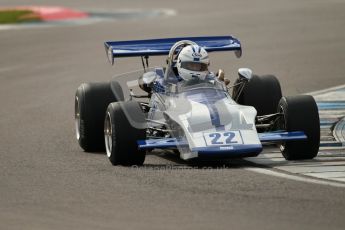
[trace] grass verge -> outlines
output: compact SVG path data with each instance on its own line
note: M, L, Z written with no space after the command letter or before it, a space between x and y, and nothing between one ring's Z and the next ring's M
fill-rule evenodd
M34 22L41 21L38 15L32 11L28 10L0 10L0 24L11 24L27 22Z

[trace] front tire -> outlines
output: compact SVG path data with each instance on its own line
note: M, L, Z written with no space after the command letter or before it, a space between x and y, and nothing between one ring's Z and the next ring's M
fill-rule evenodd
M308 139L303 141L292 141L284 143L280 146L281 151L283 155L286 160L293 160L312 159L317 156L319 148L320 140L320 126L318 110L316 103L313 97L308 95L301 95L297 96L284 97L279 101L278 111L284 115L284 119L282 119L281 127L279 128L289 131L303 131L306 135Z
M117 95L119 96L115 96L112 90L109 82L101 82L99 83L84 83L79 86L76 92L75 99L75 122L76 136L79 144L82 149L87 152L103 151L105 150L104 141L103 126L105 114L107 107L111 102L115 102L123 99L123 93L120 85L116 82L111 84L116 84Z
M237 103L244 105L253 106L257 111L258 116L276 113L276 109L280 99L281 99L282 95L281 89L279 81L275 76L271 75L266 75L260 76L254 75L250 80L245 86L242 92L238 92L241 86L235 86L233 93L233 98L238 97ZM238 78L235 83L236 84L241 82ZM240 95L237 94L240 93Z
M118 102L109 104L106 113L104 124L104 135L106 150L108 158L113 165L123 165L127 166L134 165L141 165L144 163L146 152L138 149L137 140L146 140L146 130L144 127L146 123L144 114L141 109L139 104L134 101L128 101L126 102Z

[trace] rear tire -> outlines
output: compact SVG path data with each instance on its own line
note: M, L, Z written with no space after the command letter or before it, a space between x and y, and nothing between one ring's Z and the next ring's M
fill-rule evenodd
M266 75L260 76L254 75L246 85L241 93L238 97L237 103L244 105L253 106L257 111L257 116L271 114L276 113L276 109L280 99L281 99L282 95L281 89L279 81L275 76L271 75ZM233 93L233 98L235 98L240 88L239 86L235 86ZM236 84L240 82L238 78L235 83Z
M141 109L140 105L134 101L128 101L124 102L118 102L109 104L106 113L104 124L104 136L107 154L108 158L113 165L123 165L127 166L134 165L142 165L145 159L146 151L138 149L137 140L146 140L145 116ZM135 125L132 124L134 120Z
M286 160L293 160L312 159L317 156L319 148L320 140L320 126L318 109L315 101L313 97L308 95L301 95L297 96L284 97L280 99L278 108L278 112L283 113L284 117L280 128L289 131L303 131L307 135L308 139L304 141L293 141L287 142L282 144L280 148L283 155Z
M107 107L111 102L115 102L123 99L123 94L121 86L116 82L111 83L116 85L118 99L114 94L111 89L109 82L103 82L99 83L84 83L79 86L76 92L75 99L75 122L76 136L80 146L84 151L88 152L105 151L104 141L104 137L103 128L105 113Z

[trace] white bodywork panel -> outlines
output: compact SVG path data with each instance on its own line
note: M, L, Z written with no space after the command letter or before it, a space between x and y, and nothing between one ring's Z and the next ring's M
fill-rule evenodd
M165 111L156 111L151 119L165 120L164 114L172 120L177 123L179 127L183 129L183 135L173 134L176 139L183 139L189 144L188 148L184 146L178 146L181 159L189 159L198 157L198 153L195 149L214 147L219 147L220 150L230 150L236 145L256 145L261 146L255 126L255 118L257 113L254 107L239 105L233 101L227 92L218 89L208 88L195 88L199 91L195 94L186 95L182 93L172 96L164 96ZM156 98L158 104L162 103L161 99ZM211 97L207 97L211 94Z

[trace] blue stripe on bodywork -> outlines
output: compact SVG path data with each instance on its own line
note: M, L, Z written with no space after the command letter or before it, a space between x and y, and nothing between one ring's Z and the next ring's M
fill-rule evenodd
M187 92L186 95L187 99L203 104L206 106L209 112L212 125L216 128L217 131L221 131L225 129L224 125L221 124L220 119L220 115L216 106L215 105L216 102L225 98L225 94L212 90L202 89L198 89L190 92Z
M214 104L206 104L207 107L209 111L212 125L216 128L217 131L220 131L225 130L225 126L221 124L220 119L219 113L218 110Z

